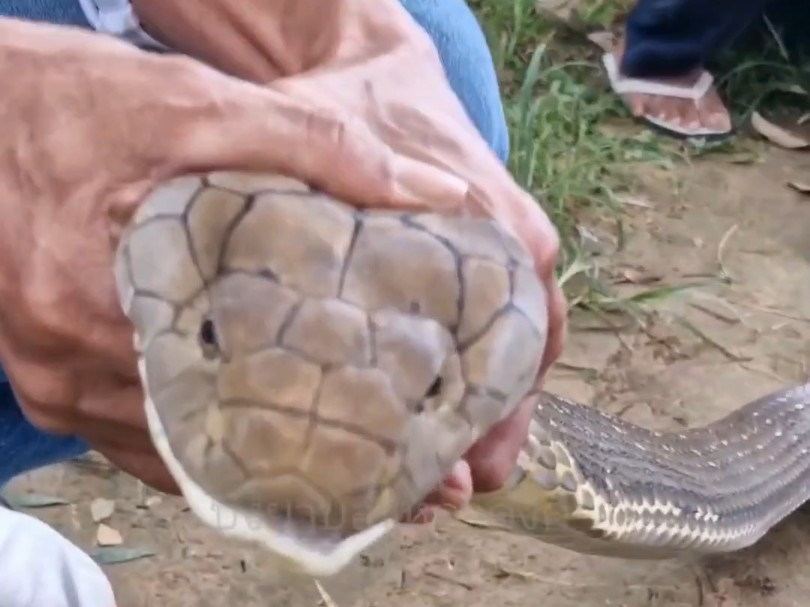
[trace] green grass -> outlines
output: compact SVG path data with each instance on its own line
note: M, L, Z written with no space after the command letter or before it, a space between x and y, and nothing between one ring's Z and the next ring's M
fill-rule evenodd
M681 289L672 285L640 293L627 300L617 297L611 288L610 247L595 246L592 238L584 237L590 225L610 226L611 241L621 248L624 238L624 203L637 187L636 175L652 166L671 168L675 163L692 162L707 154L739 154L739 142L712 146L681 143L654 135L632 124L621 101L610 93L602 73L598 48L586 40L585 32L615 27L632 3L628 0L583 0L574 19L564 24L537 11L532 0L472 0L471 4L486 30L499 75L512 142L510 168L515 179L537 198L560 231L562 243L558 274L572 305L599 311L633 311ZM734 101L733 110L743 121L751 111L769 100L785 101L786 96L800 104L805 101L795 93L785 93L810 74L791 64L777 43L753 56L720 58L720 81L722 93Z

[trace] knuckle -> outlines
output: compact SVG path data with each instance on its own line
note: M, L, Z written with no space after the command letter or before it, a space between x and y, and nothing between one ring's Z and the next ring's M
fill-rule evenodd
M349 127L349 118L341 112L335 110L319 109L308 112L305 126L307 135L315 137L321 142L340 150L345 143L347 134Z
M327 153L321 156L323 165L311 168L317 173L321 169L317 177L323 178L325 189L342 198L346 203L358 206L388 206L395 199L396 177L391 150L376 136L362 119L337 110L327 110L314 113L308 125L309 133Z
M65 408L53 403L36 398L35 391L24 383L20 386L15 385L15 391L26 420L39 430L51 434L61 434L72 433L74 424L69 416L64 416Z
M556 266L559 253L559 238L555 231L536 248L535 259L538 272L545 281L553 281L553 276Z

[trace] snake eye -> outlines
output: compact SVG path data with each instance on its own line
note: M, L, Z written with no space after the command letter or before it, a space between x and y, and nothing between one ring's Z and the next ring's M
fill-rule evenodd
M204 318L200 326L199 333L199 340L203 353L206 358L213 358L219 353L219 345L214 322L208 318Z
M414 413L421 414L426 411L426 402L425 402L440 396L443 386L443 379L440 375L436 377L426 392L422 400L415 404ZM435 402L428 406L432 409L435 406Z
M426 398L432 398L440 395L443 385L443 380L441 376L437 376L431 385L426 393Z

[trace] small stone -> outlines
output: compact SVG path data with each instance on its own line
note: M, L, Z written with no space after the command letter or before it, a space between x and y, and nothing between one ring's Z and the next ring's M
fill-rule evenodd
M97 527L96 540L97 545L102 547L107 546L117 546L123 544L123 539L121 533L115 529L102 523Z
M156 506L162 502L162 498L159 496L148 496L144 502L146 507L151 509Z
M94 523L99 523L110 518L115 510L115 502L112 500L101 498L97 498L91 502L90 508L92 519Z

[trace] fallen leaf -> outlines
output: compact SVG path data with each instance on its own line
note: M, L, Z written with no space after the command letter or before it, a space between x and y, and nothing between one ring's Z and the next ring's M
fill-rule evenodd
M509 530L508 526L488 518L486 514L478 512L473 509L466 509L464 510L456 511L452 513L452 517L462 523L477 528L496 529Z
M96 534L96 541L97 545L102 547L111 546L117 546L123 543L123 539L120 532L113 528L103 523L98 526Z
M619 284L626 283L640 285L645 285L660 282L662 278L662 276L646 274L641 271L634 268L626 268L619 271L617 279L614 283Z
M93 522L99 523L110 518L115 510L115 501L103 498L96 498L91 502L90 509Z
M97 550L90 555L95 561L101 564L118 564L155 556L155 552L147 549L132 548L102 547Z
M569 21L576 7L577 1L575 0L536 0L536 8L538 11L550 13L559 19L566 22Z
M806 195L810 195L810 182L789 181L787 185L791 188L801 193Z
M613 33L609 31L595 31L587 34L587 39L606 52L611 52L615 46L615 37Z
M524 580L532 580L537 579L537 575L529 571L525 571L509 569L503 566L500 565L496 566L495 575L496 579L502 579L514 577L520 578Z
M787 149L803 149L810 148L810 140L802 136L765 119L760 113L754 112L751 118L752 127L761 135L773 143Z
M23 508L32 509L68 505L70 502L61 498L32 492L23 494L6 496L6 500L13 509L19 509Z
M616 201L620 203L620 204L634 206L651 209L654 206L646 199L628 195L620 194L615 197Z

